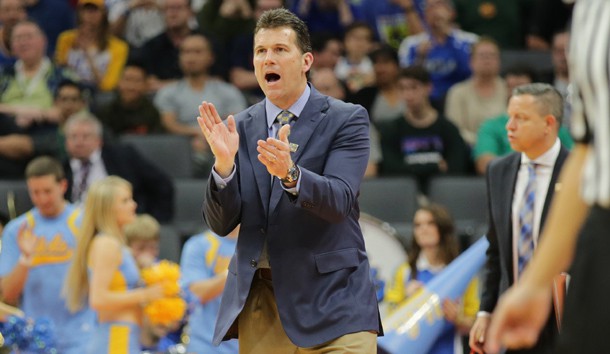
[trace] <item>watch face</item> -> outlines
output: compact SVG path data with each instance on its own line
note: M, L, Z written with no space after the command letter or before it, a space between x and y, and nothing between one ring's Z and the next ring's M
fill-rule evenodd
M283 180L282 178L282 182L287 183L291 183L297 180L299 176L299 171L297 167L295 166L292 167L288 169L286 177Z

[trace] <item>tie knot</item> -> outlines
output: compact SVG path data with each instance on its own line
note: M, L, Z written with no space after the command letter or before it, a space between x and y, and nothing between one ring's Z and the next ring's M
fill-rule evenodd
M280 124L282 126L286 124L289 124L292 119L295 118L295 115L289 111L283 110L277 115L276 119Z
M536 168L539 164L531 161L527 163L527 166L529 175L535 175L536 173Z

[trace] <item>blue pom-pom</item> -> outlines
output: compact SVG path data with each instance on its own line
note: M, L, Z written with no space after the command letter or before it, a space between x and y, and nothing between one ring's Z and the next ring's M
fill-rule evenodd
M53 323L50 319L46 318L38 318L34 323L31 329L30 337L31 337L29 344L28 350L39 353L56 353L55 344L55 329Z
M52 321L46 318L40 318L35 320L12 316L10 316L5 323L2 324L2 331L5 341L5 346L34 353L49 354L58 354L55 345L55 329Z
M27 339L24 335L25 331L26 333L27 323L24 318L14 316L10 316L7 320L3 325L3 335L5 339L5 346L10 347L22 348L27 345Z

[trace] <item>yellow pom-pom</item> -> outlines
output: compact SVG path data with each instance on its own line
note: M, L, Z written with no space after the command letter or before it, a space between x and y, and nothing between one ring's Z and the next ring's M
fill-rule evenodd
M161 282L178 282L180 278L180 267L175 263L165 260L163 260L158 263L150 267L143 270L141 274L144 281L146 285L150 285L155 284Z
M143 309L146 315L152 324L168 326L181 320L182 320L187 307L186 303L182 298L176 297L169 297L152 301Z

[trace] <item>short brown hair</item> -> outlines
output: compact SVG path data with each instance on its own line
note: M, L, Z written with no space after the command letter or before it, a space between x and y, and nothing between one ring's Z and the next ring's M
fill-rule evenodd
M287 27L295 31L297 45L302 53L312 52L310 36L306 24L293 13L288 10L283 8L269 10L264 12L257 22L254 32L255 36L261 29L271 29L283 27Z
M65 174L62 166L59 161L54 158L47 156L42 156L36 158L29 162L27 166L25 171L25 175L26 179L51 175L55 177L56 181L60 181L65 178Z
M160 236L160 225L155 218L148 214L141 214L136 217L134 221L124 226L124 233L128 244L132 244L130 243L137 240L159 240Z

